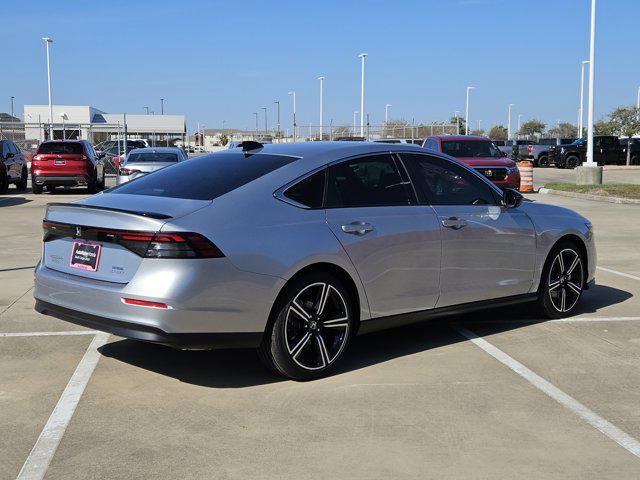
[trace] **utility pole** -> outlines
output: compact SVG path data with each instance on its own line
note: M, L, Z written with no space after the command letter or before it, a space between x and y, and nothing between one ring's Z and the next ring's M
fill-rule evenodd
M509 104L508 109L508 140L511 139L511 111L514 104Z
M255 120L255 136L257 140L258 134L258 113L256 112L254 112Z
M267 107L261 107L264 111L265 129L264 128L265 134L265 139L268 134L268 130L267 115Z
M49 112L50 140L53 140L53 117L52 100L51 77L50 52L49 47L53 40L49 37L43 37L46 47L47 68L48 90Z
M318 79L320 83L320 99L319 122L319 140L323 140L323 84L325 77L323 76L319 76Z
M471 90L476 88L472 86L468 86L466 92L466 105L465 126L465 134L468 135L469 133L469 102L470 90Z
M361 98L360 121L360 136L364 136L364 96L365 74L365 59L368 54L366 53L362 53L357 56L361 59Z
M13 96L11 96L11 116L14 117L14 101L15 97ZM13 122L13 117L12 120Z
M164 98L159 99L161 100L161 115L164 115Z
M385 107L385 124L388 123L388 109L393 105L389 104L386 104Z
M352 136L355 136L356 126L357 117L358 111L354 111L353 114L353 131Z
M578 138L582 137L583 127L583 118L584 96L584 74L585 64L589 64L589 60L583 60L581 63L581 74L580 97L580 102L578 132Z
M287 93L292 96L293 104L292 124L293 130L293 138L294 142L295 142L297 138L296 125L296 95L295 91L291 91Z
M277 133L276 135L279 139L280 135L281 126L280 121L280 101L277 101L277 100L273 102L277 105Z

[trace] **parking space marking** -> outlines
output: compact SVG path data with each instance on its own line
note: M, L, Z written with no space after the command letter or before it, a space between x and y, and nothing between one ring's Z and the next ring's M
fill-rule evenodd
M109 333L99 333L95 336L78 365L56 405L33 448L18 474L17 480L39 480L43 478L53 457L61 439L75 411L84 390L100 358L98 349L108 341Z
M635 280L640 281L640 277L626 273L603 267L599 266L596 267L596 268L603 271L621 276Z
M0 333L0 337L21 337L44 336L57 336L80 335L94 335L100 332L91 330L82 330L80 331L66 331L36 332L26 332L4 333Z
M640 458L640 441L631 436L591 410L581 403L529 369L507 354L471 331L463 327L457 327L458 332L500 362L522 377L534 386L597 429L634 455Z

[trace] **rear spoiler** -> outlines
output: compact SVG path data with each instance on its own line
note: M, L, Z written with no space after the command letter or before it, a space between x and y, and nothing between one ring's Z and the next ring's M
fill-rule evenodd
M172 216L160 213L140 211L109 207L72 203L48 203L47 207L51 206L82 208L86 208L96 210L112 211L130 214L155 219L164 220L173 218Z

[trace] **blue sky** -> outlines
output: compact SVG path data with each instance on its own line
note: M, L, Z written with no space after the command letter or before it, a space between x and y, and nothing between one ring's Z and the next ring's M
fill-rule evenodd
M274 100L280 100L283 129L290 125L290 90L296 90L299 124L318 123L318 75L325 75L325 123L352 124L353 110L359 110L360 88L359 52L367 52L366 108L373 124L384 121L384 104L391 103L390 117L426 122L443 120L464 109L466 85L474 85L471 108L472 126L481 118L483 129L498 123L506 125L507 105L514 102L513 123L520 112L525 120L536 117L550 124L558 120L576 123L579 100L580 60L588 58L588 35L590 0L500 0L332 1L245 1L241 2L195 1L35 1L5 4L0 40L4 65L0 77L0 111L10 110L10 96L15 95L18 113L24 104L47 103L45 54L41 36L54 38L52 49L54 102L61 104L89 104L109 112L143 113L145 104L159 112L159 98L165 97L165 113L186 114L190 130L199 122L214 127L253 128L253 112L269 106L269 124L276 120ZM640 79L637 33L640 10L639 0L599 1L596 61L596 119L620 104L634 104ZM16 74L6 75L8 64Z

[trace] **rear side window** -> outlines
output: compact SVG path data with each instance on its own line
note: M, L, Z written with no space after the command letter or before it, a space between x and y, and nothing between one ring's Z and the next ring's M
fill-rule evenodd
M128 162L132 163L145 162L160 162L164 163L177 162L179 160L177 155L173 153L131 153L128 158Z
M41 144L38 150L37 154L73 154L80 155L84 154L83 148L80 143L71 142L67 142L63 143L61 142L59 143L45 143Z
M326 208L407 205L411 202L406 182L402 180L396 164L390 155L375 155L345 161L331 166L328 171Z
M481 179L461 166L440 158L424 155L402 153L402 158L405 164L412 174L412 178L417 186L422 201L434 205L495 205L495 198L489 186L484 183Z
M326 170L323 170L307 177L291 187L284 192L285 197L301 205L311 208L321 208L323 204Z
M294 157L266 154L246 154L235 151L226 152L199 156L184 162L180 162L110 190L113 194L127 194L177 198L201 200L211 200L227 193L292 162L298 158Z

